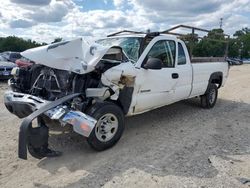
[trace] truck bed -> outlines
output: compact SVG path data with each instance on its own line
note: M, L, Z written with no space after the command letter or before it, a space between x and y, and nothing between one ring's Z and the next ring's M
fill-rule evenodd
M222 78L222 87L225 83L226 79L228 75L228 63L224 62L226 61L216 62L199 62L197 61L196 63L192 64L193 76L193 80L192 91L190 97L192 97L202 95L204 94L207 88L208 83L211 75L212 74L216 72L221 72L223 77Z

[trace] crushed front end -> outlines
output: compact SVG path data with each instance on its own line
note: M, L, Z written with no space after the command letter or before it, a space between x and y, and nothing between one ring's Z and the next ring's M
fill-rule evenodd
M13 78L9 80L9 84L11 91L6 92L4 98L5 105L8 110L20 118L24 118L21 125L19 135L19 143L18 152L19 158L27 159L27 149L34 158L53 157L61 154L48 148L48 143L49 131L46 119L59 122L62 126L71 125L76 133L88 137L91 133L96 124L97 120L86 114L87 109L97 101L104 100L114 95L120 95L109 86L103 84L102 79L103 73L107 70L120 64L126 58L120 48L105 48L96 44L90 45L79 39L73 41L58 43L42 47L36 48L24 52L21 54L35 63L33 64L13 69L12 73ZM37 127L32 126L33 120L37 120Z
M25 117L21 125L19 135L19 142L18 153L19 157L23 159L27 159L27 147L32 157L39 158L57 156L61 153L53 151L48 148L48 128L43 119L45 116L53 120L57 120L63 125L67 124L72 125L74 131L86 137L88 137L96 124L96 120L82 112L72 107L73 100L81 95L80 93L71 94L61 98L54 101L46 101L28 94L23 94L15 92L8 92L5 94L4 101L6 106L9 111L21 118ZM37 119L38 124L37 128L32 126L32 120Z

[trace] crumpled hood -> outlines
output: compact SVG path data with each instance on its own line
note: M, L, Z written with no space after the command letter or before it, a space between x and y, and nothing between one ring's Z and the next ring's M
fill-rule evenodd
M41 64L53 68L63 70L71 71L80 74L84 74L90 72L94 70L95 66L108 51L112 46L108 47L95 43L95 42L91 44L81 38L79 38L74 40L61 42L52 44L31 49L25 51L21 53L21 55L33 61L37 64Z

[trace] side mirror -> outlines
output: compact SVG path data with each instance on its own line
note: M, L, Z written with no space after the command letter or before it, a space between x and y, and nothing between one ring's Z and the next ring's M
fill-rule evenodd
M162 60L161 60L157 58L149 58L143 66L143 68L147 69L160 70L162 68L162 64L163 64Z

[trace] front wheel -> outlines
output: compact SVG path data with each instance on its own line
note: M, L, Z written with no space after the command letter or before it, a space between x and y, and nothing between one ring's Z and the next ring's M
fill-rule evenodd
M210 84L206 93L207 94L202 95L201 98L201 106L204 108L208 108L206 109L213 108L215 105L217 100L218 90L217 86L214 84Z
M92 106L86 113L97 120L97 122L89 137L88 136L87 141L92 148L98 151L101 151L109 148L116 144L121 137L124 129L124 116L123 112L120 107L110 102L104 102L100 103L97 103Z

